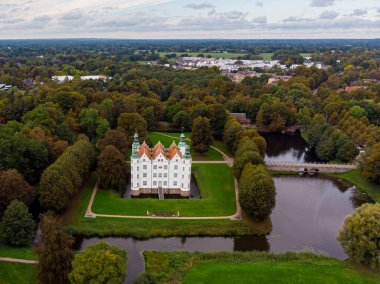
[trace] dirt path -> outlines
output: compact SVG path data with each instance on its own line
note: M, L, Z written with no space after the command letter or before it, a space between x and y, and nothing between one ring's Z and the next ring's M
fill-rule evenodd
M39 262L36 260L32 260L22 259L14 258L4 257L0 257L0 261L9 262L19 263L32 264L36 264Z

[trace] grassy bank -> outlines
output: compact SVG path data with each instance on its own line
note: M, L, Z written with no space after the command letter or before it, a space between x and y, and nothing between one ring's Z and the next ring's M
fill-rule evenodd
M27 284L38 283L36 276L37 267L32 264L17 263L5 262L0 262L0 284Z
M87 236L92 236L96 235L101 236L127 236L139 238L161 237L184 236L222 236L245 235L251 235L256 234L261 235L269 233L272 229L270 220L260 223L256 223L246 220L239 221L223 220L166 220L136 219L102 218L84 218L86 210L92 191L95 182L92 180L87 183L75 197L63 216L66 229L70 232Z
M163 200L148 198L125 199L121 198L118 194L110 190L105 191L103 190L98 191L92 208L94 213L103 214L121 215L144 216L149 212L166 212L175 213L179 212L180 216L192 217L197 216L228 216L233 215L236 211L236 207L234 185L232 169L223 164L199 164L192 167L192 171L199 187L201 196L200 200L190 199L167 199Z
M164 146L168 148L172 143L174 141L178 144L179 140L180 133L167 133L149 132L149 136L151 140L153 145L157 145L156 144L159 140ZM224 159L222 155L217 151L214 149L210 148L206 153L202 153L202 154L195 152L192 148L191 151L192 159L195 161L221 161ZM187 139L191 136L191 133L185 133ZM191 141L187 140L186 139L186 143L188 143L191 147ZM174 138L165 136L166 135L173 136L173 137ZM219 145L223 143L224 142L219 142Z
M34 253L33 248L29 246L27 247L13 247L0 243L0 257L4 257L17 258L23 259L34 260L38 258L36 254Z
M295 253L273 254L262 252L242 252L198 253L176 252L156 252L148 251L144 253L146 267L146 271L157 277L160 283L343 283L377 283L380 275L378 272L371 271L334 259L306 253Z
M353 184L358 188L363 191L369 194L376 202L380 202L380 185L373 184L366 181L364 177L362 176L361 172L359 169L355 170L343 173L338 173L330 174L328 175L334 176L347 181Z

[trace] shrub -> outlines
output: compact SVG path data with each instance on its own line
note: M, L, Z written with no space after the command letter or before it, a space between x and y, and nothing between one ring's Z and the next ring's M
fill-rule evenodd
M363 166L363 175L368 181L376 183L380 183L380 143L376 144L373 148L368 150L368 157L364 163Z
M133 281L133 284L157 284L159 283L157 279L152 275L146 272L141 274Z
M380 222L380 203L374 204L365 204L355 210L355 212L346 218L344 222L344 225L340 230L337 238L345 251L353 261L359 263L371 266L372 267L380 267Z
M239 156L240 157L235 158L233 166L234 171L234 175L236 178L240 178L242 172L244 167L247 163L251 163L254 165L264 164L264 160L261 155L257 152L252 151L248 151L243 153Z
M2 221L3 233L4 238L5 242L13 246L20 246L27 245L32 242L34 227L35 229L35 223L25 204L17 200L13 200L6 210Z
M100 242L94 245L89 245L85 251L76 255L72 263L73 270L69 275L70 282L78 284L85 283L122 283L126 275L126 264L127 258L126 251L115 246L112 246L104 242Z

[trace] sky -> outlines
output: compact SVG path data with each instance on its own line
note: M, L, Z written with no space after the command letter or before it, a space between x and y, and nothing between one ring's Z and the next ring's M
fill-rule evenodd
M206 38L215 39L283 39L301 38L305 39L326 38L380 38L380 0L227 0L208 0L202 1L190 0L36 0L0 0L0 39L35 38L117 38L140 39L202 39Z

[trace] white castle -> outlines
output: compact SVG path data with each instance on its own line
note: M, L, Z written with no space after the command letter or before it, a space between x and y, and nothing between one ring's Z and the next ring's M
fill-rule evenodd
M165 148L159 141L154 148L149 148L145 142L140 146L138 134L134 134L134 141L132 145L131 166L131 196L138 196L141 194L171 194L178 194L187 198L190 194L191 168L192 160L190 152L190 148L185 141L185 135L181 133L178 147L174 140L169 148Z

